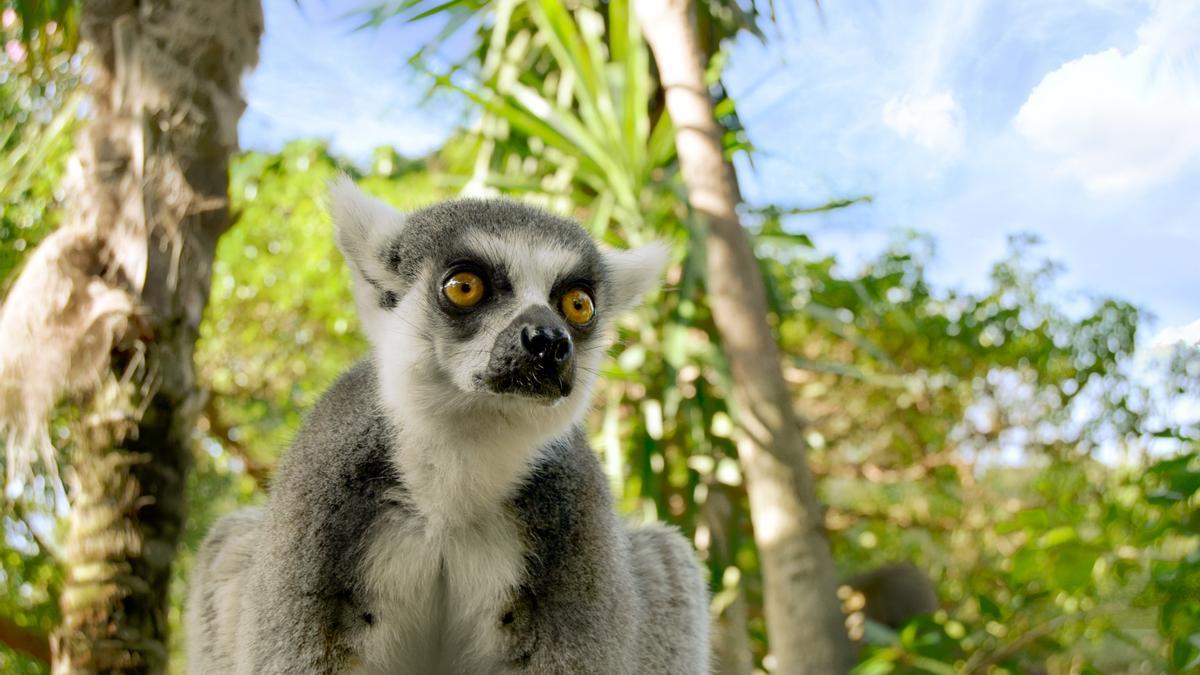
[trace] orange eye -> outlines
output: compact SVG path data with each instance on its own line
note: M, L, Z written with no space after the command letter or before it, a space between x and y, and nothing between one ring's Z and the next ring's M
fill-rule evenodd
M457 307L467 308L475 306L483 299L485 289L483 280L475 273L463 271L455 274L446 281L443 287L443 294Z
M564 316L572 323L578 325L585 325L591 321L595 314L594 304L591 296L581 288L574 288L563 295L561 302L561 308Z

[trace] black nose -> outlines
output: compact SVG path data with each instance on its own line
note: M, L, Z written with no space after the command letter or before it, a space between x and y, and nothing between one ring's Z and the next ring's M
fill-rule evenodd
M573 349L571 338L564 327L524 325L521 331L521 342L526 351L540 363L556 366L565 362L571 357Z

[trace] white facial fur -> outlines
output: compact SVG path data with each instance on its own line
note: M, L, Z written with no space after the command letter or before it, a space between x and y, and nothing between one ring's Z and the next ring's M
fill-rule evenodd
M387 286L393 272L384 265L383 246L403 233L406 220L402 214L363 194L346 178L330 187L338 244L354 272L355 297L363 327L371 342L381 388L381 402L403 434L397 460L419 509L448 524L465 521L497 505L524 476L542 445L564 434L586 409L604 353L612 343L615 317L632 307L656 281L666 260L667 248L657 244L631 251L602 251L608 284L597 301L597 325L586 345L576 344L575 384L569 395L550 402L489 391L479 382L498 334L520 313L532 305L549 305L551 289L557 279L579 261L579 255L528 228L500 233L468 232L462 241L472 253L507 268L512 286L512 300L501 311L497 308L465 343L447 339L437 324L442 316L429 290L445 271L427 264L390 309L379 304L380 285Z
M547 305L552 288L562 271L573 268L579 261L579 255L564 248L534 241L529 237L514 233L500 237L481 232L468 235L467 248L484 259L508 262L516 299L509 311L490 318L470 341L457 345L436 344L441 363L459 389L465 392L483 390L478 379L484 372L489 362L493 346L500 332L511 323L514 318L530 306ZM600 355L596 354L586 365L594 370Z

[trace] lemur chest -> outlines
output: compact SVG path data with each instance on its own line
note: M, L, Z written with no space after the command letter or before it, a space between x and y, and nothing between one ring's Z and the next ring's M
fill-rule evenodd
M365 552L363 577L370 620L364 634L362 660L364 672L496 672L501 648L503 614L522 580L526 548L516 524L504 508L466 524L445 525L400 512L385 514L373 529Z

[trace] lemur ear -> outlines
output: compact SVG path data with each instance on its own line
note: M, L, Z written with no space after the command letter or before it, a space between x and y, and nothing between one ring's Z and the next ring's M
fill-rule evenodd
M670 250L665 243L655 242L636 249L628 250L604 249L603 256L609 277L612 296L611 301L619 312L635 307L643 295L648 292L657 284L669 258Z
M343 174L330 182L329 189L330 209L335 228L335 239L338 247L349 264L365 280L373 282L381 278L387 271L379 253L389 238L402 231L405 223L404 215L387 204L364 194L349 177Z

